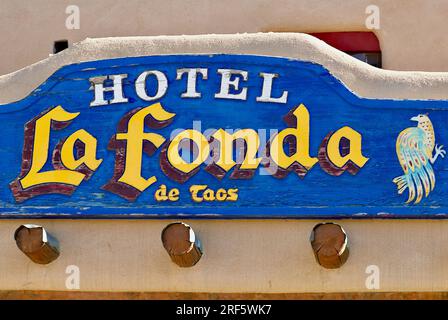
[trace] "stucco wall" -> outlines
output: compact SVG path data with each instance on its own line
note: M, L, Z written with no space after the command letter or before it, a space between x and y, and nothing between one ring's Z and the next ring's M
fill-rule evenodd
M204 244L205 255L194 268L180 269L170 261L161 244L160 233L169 220L0 220L0 290L65 290L66 270L67 265L78 265L81 273L81 291L137 291L238 292L333 292L368 291L365 285L367 265L376 265L380 269L380 291L443 291L448 289L448 275L445 271L448 254L446 247L448 235L448 220L343 220L339 222L349 234L351 252L348 262L339 270L325 270L316 264L309 242L310 231L320 221L298 220L205 220L185 221L191 224ZM120 56L182 52L232 52L288 56L321 63L356 93L374 97L419 97L423 99L448 99L448 74L412 73L377 70L340 53L309 36L293 35L258 34L242 36L173 37L89 40L70 50L11 75L0 78L0 96L18 99L23 97L57 68L65 63ZM13 238L14 231L22 223L39 223L60 240L62 253L59 259L47 266L34 265L17 248Z
M60 53L11 74L0 76L0 104L10 103L22 99L43 82L53 73L62 66L83 61L88 61L112 58L137 56L190 53L195 54L220 53L263 55L289 57L306 61L311 61L321 64L358 96L369 98L411 99L448 99L448 92L446 86L448 79L448 72L409 72L384 70L372 67L328 45L322 41L306 34L290 33L257 33L256 34L222 35L170 36L87 39Z
M448 2L443 0L378 0L373 2L369 0L347 0L343 1L323 0L318 1L302 0L278 0L274 6L272 0L236 0L220 1L198 0L120 0L116 1L102 0L35 0L31 1L4 0L0 2L0 47L0 74L6 74L45 58L52 52L54 40L67 39L71 43L77 42L89 37L135 36L190 34L225 34L251 32L286 31L291 32L356 31L370 31L366 28L365 21L367 16L365 12L367 5L376 4L380 10L380 29L373 30L379 39L383 54L383 67L387 69L404 70L448 71L448 43L446 34ZM65 11L67 6L77 4L81 12L81 24L79 30L68 30L65 26L67 15Z
M193 227L203 243L205 254L195 267L189 268L179 268L172 262L161 244L160 233L169 221L128 220L124 221L102 220L73 221L69 220L9 220L0 222L0 250L2 254L0 261L0 290L65 290L66 270L67 265L77 265L80 269L80 290L89 291L224 292L330 292L375 291L366 289L366 266L378 265L380 272L380 291L446 291L448 287L448 275L445 270L448 259L448 221L403 221L343 220L338 222L345 228L350 240L350 257L342 268L335 270L324 269L316 263L309 241L310 232L318 221L302 220L253 220L249 221L215 220L205 220L185 221ZM38 222L60 240L61 256L48 266L36 265L17 249L13 237L14 232L20 223Z

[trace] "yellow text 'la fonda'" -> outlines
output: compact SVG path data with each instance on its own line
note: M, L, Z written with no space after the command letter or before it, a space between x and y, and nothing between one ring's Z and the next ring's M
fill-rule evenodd
M114 175L101 187L130 201L135 200L140 194L157 181L157 172L147 177L142 176L142 167L147 160L142 155L152 156L157 152L161 171L172 180L181 183L186 182L202 168L217 179L223 179L230 170L230 179L250 179L261 165L275 178L281 179L293 172L302 178L318 163L323 170L331 175L338 176L347 171L354 175L369 161L362 153L362 135L350 127L346 126L330 132L324 137L315 156L310 154L310 115L306 106L302 104L293 109L284 117L287 127L271 137L266 145L262 145L257 131L250 129L241 129L230 133L223 129L219 129L207 137L199 131L191 129L181 131L168 140L156 131L170 126L177 114L167 111L159 102L149 106L135 109L124 115L118 124L117 131L110 140L107 148L115 153ZM21 174L10 185L16 200L20 202L36 195L55 192L71 194L84 180L88 180L104 161L97 156L97 138L84 129L77 130L58 143L54 149L50 150L50 138L52 130L59 130L65 128L78 117L80 113L70 113L61 106L57 106L46 111L28 122L25 127L25 135ZM192 154L191 159L186 159L184 150L189 150ZM235 159L236 151L243 155L240 161ZM49 162L54 170L43 169ZM239 142L240 150L236 150Z

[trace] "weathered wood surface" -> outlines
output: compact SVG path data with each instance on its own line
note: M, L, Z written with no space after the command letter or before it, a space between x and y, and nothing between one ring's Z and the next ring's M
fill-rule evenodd
M203 254L201 244L193 229L188 225L182 222L178 222L167 225L162 232L162 242L172 261L181 267L192 267L199 261Z
M369 292L301 293L226 293L204 292L104 292L68 291L19 290L15 291L0 291L0 299L5 300L89 300L448 300L448 292Z
M4 168L0 173L0 217L30 216L37 217L141 217L150 218L173 217L244 218L332 218L336 217L375 218L446 218L448 213L448 163L440 146L448 142L448 101L385 100L360 98L351 93L343 84L320 65L291 59L242 55L170 55L105 60L74 64L61 68L26 99L0 107L0 120L3 124L0 154ZM262 160L253 170L242 169L241 164L225 169L213 163L203 163L186 175L167 162L166 157L174 129L192 129L205 133L209 129L256 129L260 140L257 156ZM130 120L137 112L156 108L158 102L168 116L158 120L148 115L143 132L161 135L163 142L159 147L152 141L140 141L142 155L131 164L126 157L128 142L125 138ZM58 106L71 115L71 120L53 121L48 137L48 146L38 143L46 157L44 167L36 169L33 157L38 151L33 145L37 136L42 137L42 129L36 134L36 122ZM285 154L292 157L309 145L309 153L285 168L275 168L272 159L272 140L276 135L269 130L294 130L298 135L285 137ZM402 162L397 154L397 141L409 141L401 135L407 128L416 129L420 122L414 119L419 115L426 115L433 129L421 143L403 143L411 149ZM30 184L24 184L24 178L35 169L39 172L66 170L83 175L79 185L35 180ZM121 81L123 97L114 96L110 90L104 93L104 106L96 101L94 86L108 76L103 85L110 88L114 78ZM230 92L243 98L222 98L223 73L222 69L241 71L231 79L239 78L238 87L230 86ZM407 179L413 190L403 188L403 178L408 156L419 164L424 163L426 169ZM329 148L330 139L347 127L362 137L359 147L342 135L338 148ZM125 184L123 177L127 167L134 168L141 164L141 186ZM359 152L366 161L335 163L334 153L343 158L354 150ZM207 69L207 77L197 72L195 88L187 84L187 73L179 71L186 69ZM78 130L83 130L91 136L88 144L70 140ZM64 146L73 146L73 160L67 162L70 152L64 152ZM77 163L89 154L91 162ZM263 137L258 129L267 129L267 136ZM299 108L303 111L299 117L293 115ZM210 147L211 157L218 149ZM149 186L145 185L151 177L155 178ZM159 91L165 90L164 94L157 98ZM300 120L300 128L294 127ZM167 191L157 193L161 188Z
M347 260L349 255L348 238L344 230L340 225L332 223L320 223L313 228L310 239L311 241L311 245L318 263L325 268L330 269L335 269L341 267Z
M36 225L21 225L16 231L14 235L18 248L29 258L34 262L40 264L48 264L58 258L59 254L59 245L57 240L46 231L43 227Z

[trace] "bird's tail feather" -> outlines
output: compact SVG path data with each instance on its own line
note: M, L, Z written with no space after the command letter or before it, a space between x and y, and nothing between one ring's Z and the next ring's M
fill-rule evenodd
M419 203L422 200L423 196L423 191L422 178L419 174L415 172L411 172L411 175L414 182L416 201L415 199L415 204ZM406 203L408 203L412 201L414 199L410 197L409 198Z
M429 172L430 179L427 178L427 172L422 178L417 172L408 172L410 173L394 178L393 181L397 186L398 194L403 194L406 189L410 190L409 191L409 195L406 203L410 203L415 199L416 204L422 200L423 196L427 197L430 191L433 187L433 182L431 178L431 173Z
M407 175L403 175L393 179L393 181L397 186L398 190L398 194L401 194L408 188L409 184Z
M409 196L407 201L405 202L408 203L410 202L414 199L416 194L416 190L414 182L410 174L406 174L401 176L400 176L393 179L393 182L397 185L398 193L399 194L403 194L406 189L410 190L409 191Z

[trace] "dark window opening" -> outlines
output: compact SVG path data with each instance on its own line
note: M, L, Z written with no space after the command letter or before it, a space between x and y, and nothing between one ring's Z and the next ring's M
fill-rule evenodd
M59 40L54 42L53 51L54 54L56 54L68 48L69 44L68 45L68 40Z
M382 67L380 43L374 33L370 32L326 32L324 33L311 33L311 35L344 52L356 58L373 66L380 68Z

